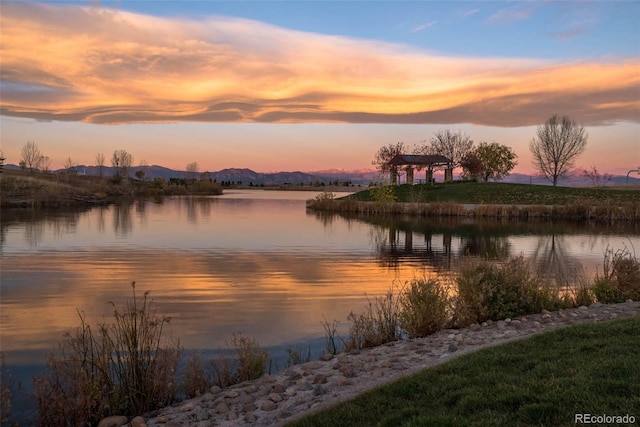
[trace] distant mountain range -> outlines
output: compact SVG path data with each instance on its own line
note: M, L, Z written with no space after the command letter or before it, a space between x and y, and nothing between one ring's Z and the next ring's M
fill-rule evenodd
M375 170L353 170L353 171L334 169L305 172L298 171L266 173L256 172L247 168L227 168L219 171L209 171L210 178L218 182L229 181L236 183L259 185L310 184L320 183L329 184L338 181L366 185L379 179L379 173ZM166 180L173 178L184 178L188 176L186 171L173 170L159 165L141 167L131 167L132 176L137 170L144 170L144 179L162 178ZM503 180L504 182L530 184L550 185L549 181L537 176L525 175L517 173L512 173ZM593 186L591 180L581 176L574 176L560 180L559 184L563 186ZM95 176L99 175L99 167L80 165L76 167L77 174L91 175ZM625 185L627 181L627 176L614 176L606 185ZM103 166L103 176L112 176L114 171L112 167ZM628 184L640 184L640 178L629 176ZM10 164L3 166L8 169L20 169L17 165ZM435 177L438 182L443 180L442 173L436 172ZM63 173L64 169L54 171L54 173ZM415 178L420 180L420 174Z

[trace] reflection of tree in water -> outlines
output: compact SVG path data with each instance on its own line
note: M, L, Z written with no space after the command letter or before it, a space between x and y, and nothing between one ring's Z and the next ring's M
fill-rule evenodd
M48 221L52 229L54 237L59 239L65 235L71 234L75 233L77 229L77 225L80 215L78 212L74 212L68 214L53 218Z
M204 218L209 218L211 215L211 208L212 204L217 202L217 199L213 198L188 196L183 200L186 206L187 218L188 222L194 224L198 222L200 214Z
M142 220L144 219L146 211L146 200L142 199L137 199L135 203L135 206L136 216Z
M24 233L25 240L31 248L37 247L42 240L44 235L45 225L45 221L32 221L24 223L25 230Z
M108 208L106 207L100 207L96 209L98 209L97 222L98 231L102 233L104 233L105 229L105 214L108 210Z
M577 258L570 255L565 241L564 236L558 236L554 233L550 235L539 236L538 242L531 258L531 261L540 277L551 281L558 285L568 285L577 284L576 282L583 272L581 265Z
M511 251L511 245L507 236L481 235L474 234L470 235L461 236L461 247L460 251L463 256L476 256L492 260L499 260L507 258Z
M198 222L198 216L196 208L196 200L192 197L187 197L185 201L186 205L187 213L187 219L189 223L193 223L194 224Z
M7 210L2 212L2 220L0 228L0 250L4 247L8 230L15 228L23 230L23 235L25 240L30 247L37 247L43 240L47 230L50 230L53 237L59 239L68 234L72 234L76 232L79 219L88 209L66 210L61 209L59 210Z
M307 209L306 212L307 215L315 217L319 221L320 221L325 228L333 224L336 218L338 218L349 221L342 216L335 212L327 211L320 211Z
M133 202L122 202L114 205L113 220L113 227L115 235L121 237L126 237L130 234L133 229L133 225L131 207L132 209Z

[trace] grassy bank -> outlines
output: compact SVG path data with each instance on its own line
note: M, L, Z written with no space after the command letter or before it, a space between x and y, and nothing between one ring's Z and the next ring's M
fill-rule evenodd
M30 208L84 205L107 204L123 197L134 197L165 195L186 195L190 194L207 195L222 194L222 189L220 185L208 182L192 182L189 186L181 185L171 185L164 180L144 181L129 179L116 180L112 178L69 174L55 174L38 172L30 173L26 171L4 170L0 178L0 191L1 197L0 206L5 207L26 207Z
M640 203L640 186L601 188L565 187L505 183L479 182L454 182L431 185L424 184L418 185L403 185L391 187L396 202L420 203L449 202L464 204L495 204L518 205L565 205L577 203L591 204L608 203L618 205L626 203ZM376 189L368 189L346 197L344 199L362 201L376 201Z
M572 425L576 413L619 415L631 414L640 419L638 400L640 393L640 367L637 363L637 345L640 334L640 317L605 323L574 326L461 357L441 366L432 368L367 393L355 399L302 419L289 425L296 426L350 425L370 426L429 425L437 426Z
M370 214L401 214L427 216L471 216L478 217L527 219L534 218L553 219L615 221L640 221L640 187L620 188L580 188L498 183L456 182L436 185L410 185L375 187L338 199L327 194L308 201L307 205L309 209Z

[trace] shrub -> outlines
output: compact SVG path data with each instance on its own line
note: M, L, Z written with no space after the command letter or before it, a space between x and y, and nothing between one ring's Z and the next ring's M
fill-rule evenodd
M350 328L349 339L346 345L346 350L374 347L382 344L400 339L401 333L399 320L400 316L400 308L399 297L392 288L383 296L379 296L375 297L373 302L369 299L364 313L358 314L351 312L348 317L353 323Z
M268 351L259 347L259 343L254 339L245 337L239 334L234 334L232 340L233 345L236 351L239 363L238 368L238 377L239 382L260 378L264 373L268 359Z
M587 285L583 280L579 286L572 290L572 301L574 307L584 306L588 306L592 304L594 300L594 295L591 287Z
M260 347L258 342L252 338L245 337L238 333L234 333L230 344L234 350L234 357L224 354L211 361L218 386L223 387L254 379L261 377L264 373L268 359L268 352Z
M335 198L334 192L324 191L316 195L313 199L307 200L307 207L311 207L315 209L328 209L334 204Z
M99 324L96 334L85 321L84 315L80 314L81 325L74 333L66 333L57 353L51 353L48 359L49 375L35 379L35 392L41 425L83 425L96 423L104 417L116 413L134 416L170 404L175 398L175 376L181 350L178 342L164 339L164 327L170 318L158 316L146 292L140 302L136 296L135 285L133 281L133 299L127 302L124 311L120 311L113 304L115 324Z
M539 312L544 309L556 309L562 307L562 302L558 295L557 289L547 286L539 286L524 258L521 256L510 259L502 264L492 264L486 261L475 262L462 268L456 279L458 294L455 300L455 321L458 326L464 326L470 323L501 319Z
M378 202L383 204L396 202L397 200L395 193L395 186L391 185L382 182L369 188L369 193L373 201Z
M231 356L225 353L220 355L213 359L211 361L215 382L219 387L223 388L238 382L234 369L234 364Z
M182 375L182 390L188 398L196 397L205 393L212 386L212 381L206 371L205 365L202 359L202 354L200 351L196 351L188 358Z
M604 255L603 270L602 275L597 273L592 290L597 300L603 303L612 303L623 302L628 299L636 300L640 300L640 262L626 247L617 251L607 248Z
M451 302L447 290L435 279L414 279L403 291L400 297L401 310L399 319L401 328L412 338L426 336L445 328L449 320L451 313Z

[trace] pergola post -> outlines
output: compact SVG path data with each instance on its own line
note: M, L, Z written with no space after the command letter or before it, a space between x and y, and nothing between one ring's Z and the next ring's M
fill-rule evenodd
M432 184L433 182L433 171L432 167L428 167L426 170L426 183L428 184Z
M406 169L407 176L406 177L406 183L410 185L413 185L414 181L414 169L412 166L408 166Z
M390 185L397 185L397 168L395 165L390 167Z
M452 182L453 180L453 168L451 167L447 167L445 170L445 174L444 181L447 182Z

